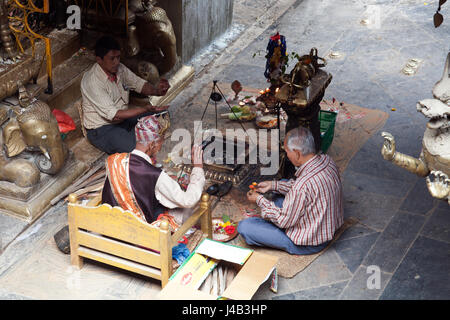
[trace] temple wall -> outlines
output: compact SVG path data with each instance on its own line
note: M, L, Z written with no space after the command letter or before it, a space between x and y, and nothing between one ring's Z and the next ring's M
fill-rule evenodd
M172 23L177 39L177 52L181 59L182 64L189 61L195 54L208 45L216 38L225 32L231 24L233 13L233 0L167 0L165 1L159 1L157 5L165 9Z

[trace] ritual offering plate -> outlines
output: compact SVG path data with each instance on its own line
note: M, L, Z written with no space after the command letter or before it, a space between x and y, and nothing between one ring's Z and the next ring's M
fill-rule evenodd
M213 236L213 240L219 241L222 242L227 242L233 239L237 236L237 223L233 222L232 220L220 218L212 218ZM228 220L225 223L224 220Z
M256 114L252 109L251 107L247 105L242 105L244 106L233 106L231 111L233 112L229 113L227 113L220 115L224 118L228 118L230 120L250 121L256 118Z
M257 127L265 129L272 129L277 127L277 123L278 121L276 116L268 115L264 115L266 116L263 116L256 118L255 123Z

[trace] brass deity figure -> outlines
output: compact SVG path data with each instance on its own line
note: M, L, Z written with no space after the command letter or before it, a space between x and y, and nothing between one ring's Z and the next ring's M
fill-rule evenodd
M165 11L161 8L155 6L155 1L149 0L131 0L129 6L131 11L135 12L135 20L134 25L129 25L126 49L127 55L123 60L124 64L139 76L153 84L158 82L160 76L170 71L178 61L176 49L176 39L172 24Z
M24 86L19 84L19 105L14 106L7 110L4 106L0 111L0 123L6 123L3 127L2 131L3 145L3 155L0 155L0 180L4 180L12 182L22 187L28 187L33 185L39 181L39 172L53 175L59 172L63 167L68 155L68 150L62 140L57 122L51 111L50 107L45 103L34 98L29 95ZM19 157L24 151L28 151L34 154L34 163Z
M450 96L450 53L448 53L443 75L440 81L437 82L433 88L433 93L434 99L426 99L422 100L417 103L417 111L425 115L429 120L426 127L422 143L422 151L418 159L396 151L396 146L394 137L389 132L381 132L384 138L384 142L381 152L384 158L405 169L413 173L426 178L427 187L431 195L436 198L448 201L450 206Z

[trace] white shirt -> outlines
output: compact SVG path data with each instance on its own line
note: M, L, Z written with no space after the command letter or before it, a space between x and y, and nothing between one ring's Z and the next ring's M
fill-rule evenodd
M179 208L193 208L198 202L202 194L205 183L204 171L202 168L194 167L190 175L190 181L186 191L183 191L178 183L167 174L166 172L162 171L157 181L155 188L155 195L158 201L164 206L170 209ZM149 156L143 152L135 149L130 153L141 157L153 165L153 163Z
M89 70L84 73L81 83L82 104L83 112L83 117L82 121L83 125L86 129L95 129L107 124L111 124L114 117L119 110L123 110L128 108L129 98L129 91L132 90L140 93L146 81L136 75L124 65L120 64L117 74L117 79L115 82L108 79L108 76L97 62Z

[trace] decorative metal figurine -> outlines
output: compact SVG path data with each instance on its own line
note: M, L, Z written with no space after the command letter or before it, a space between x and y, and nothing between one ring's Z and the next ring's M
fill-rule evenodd
M2 169L0 172L0 180L5 180L13 182L22 187L33 185L39 181L39 172L53 175L59 172L63 167L68 154L68 151L62 140L57 122L51 111L49 106L45 103L35 99L30 96L23 85L18 84L19 88L19 106L14 106L8 111L0 112L0 117L3 113L3 123L9 118L9 122L3 126L3 141L7 158L0 156L0 161L2 165ZM34 155L34 164L16 157L25 151L38 151L38 155Z
M405 169L413 173L426 178L427 187L431 195L436 198L448 201L450 206L450 96L450 53L448 53L446 62L441 80L437 82L433 88L433 93L434 99L426 99L422 100L417 103L417 111L422 113L426 117L430 119L426 127L422 143L422 151L419 158L415 158L396 151L396 145L394 137L389 132L381 132L384 138L384 142L381 152L384 158Z
M123 62L138 75L144 79L152 83L157 83L159 80L159 76L168 72L172 69L178 60L176 49L176 39L172 24L165 11L161 8L155 6L155 1L149 0L135 0L130 2L130 8L135 11L135 25L128 26L127 45L127 57L124 57Z

